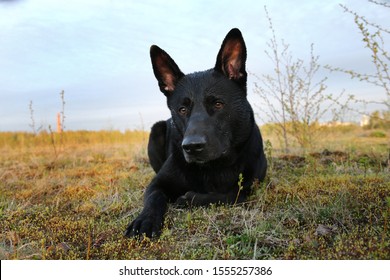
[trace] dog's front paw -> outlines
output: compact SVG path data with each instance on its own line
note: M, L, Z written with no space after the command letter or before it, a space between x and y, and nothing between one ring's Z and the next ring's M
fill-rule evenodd
M160 217L156 217L153 215L143 214L141 213L133 222L129 224L124 234L125 236L130 237L141 237L145 236L149 238L156 237L154 236L158 236L161 234L162 224L162 220Z

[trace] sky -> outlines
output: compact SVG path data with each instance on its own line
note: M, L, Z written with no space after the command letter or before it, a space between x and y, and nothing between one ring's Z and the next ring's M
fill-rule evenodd
M150 62L149 49L152 44L156 44L168 52L185 74L212 68L222 41L230 29L237 27L243 34L248 52L247 71L259 76L272 73L273 65L265 53L271 34L264 9L265 5L272 19L277 37L288 43L293 57L307 59L310 53L310 45L314 43L314 53L320 56L319 64L368 72L372 70L369 51L365 49L352 15L345 13L339 4L343 4L382 26L389 27L389 9L382 9L364 0L330 0L326 1L302 0L242 0L238 1L178 0L154 0L132 1L105 0L0 0L0 131L31 131L32 115L37 128L47 129L49 125L56 127L56 114L62 110L60 92L64 90L65 110L65 130L138 129L148 130L154 122L170 117L165 98L158 88ZM329 90L337 94L343 90L358 97L379 100L385 97L376 88L349 78L343 74L334 74L321 70L328 78ZM249 74L248 83L248 98L254 106L257 102L253 89L256 78ZM33 114L28 109L32 101Z

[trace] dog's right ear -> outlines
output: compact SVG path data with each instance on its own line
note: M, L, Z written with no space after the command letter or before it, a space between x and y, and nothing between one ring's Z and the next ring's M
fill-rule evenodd
M179 68L172 58L163 50L156 45L152 45L150 49L150 53L154 74L157 80L161 91L164 95L169 96L174 90L177 84L178 80L184 76L184 75Z

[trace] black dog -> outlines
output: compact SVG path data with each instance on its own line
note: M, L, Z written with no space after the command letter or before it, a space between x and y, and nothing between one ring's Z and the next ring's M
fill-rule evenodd
M161 91L165 94L172 118L155 124L152 128L149 140L148 151L150 162L157 174L145 191L144 208L140 215L126 228L125 236L139 236L144 234L149 237L160 234L168 202L175 202L181 205L207 205L211 203L228 203L243 202L249 193L254 180L263 180L266 172L267 164L263 150L262 137L254 119L253 111L246 98L246 88L247 74L245 69L246 55L246 48L241 32L237 29L232 29L227 35L223 42L213 69L186 75L182 73L172 58L163 50L153 45L150 50L153 69ZM243 181L239 184L239 177Z

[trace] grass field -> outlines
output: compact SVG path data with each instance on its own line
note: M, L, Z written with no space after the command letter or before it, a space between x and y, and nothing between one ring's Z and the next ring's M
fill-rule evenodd
M139 241L122 237L126 226L142 210L142 193L154 174L148 163L146 153L147 133L140 131L122 133L114 131L88 132L66 132L61 135L42 132L36 136L26 133L0 133L0 259L390 259L390 232L389 228L390 204L389 134L363 130L357 127L341 128L325 128L312 150L304 153L297 148L293 154L283 155L271 127L264 127L262 133L267 142L266 150L270 165L266 181L254 184L254 192L247 203L233 206L211 206L207 208L180 209L170 205L162 235L159 239Z

